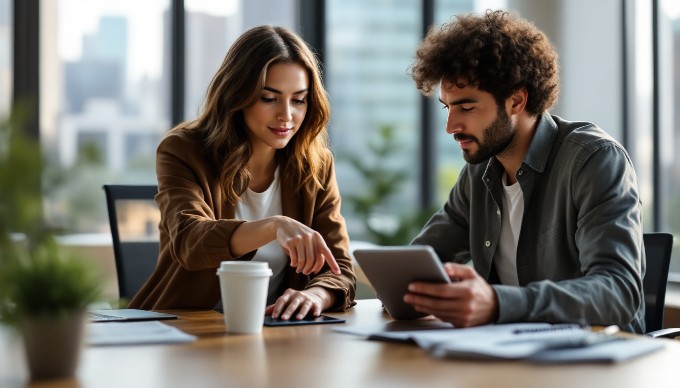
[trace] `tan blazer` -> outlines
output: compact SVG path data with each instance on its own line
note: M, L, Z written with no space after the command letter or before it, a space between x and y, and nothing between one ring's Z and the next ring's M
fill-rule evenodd
M224 201L220 185L218 169L211 156L206 153L198 131L186 131L170 133L158 146L156 163L159 191L155 198L161 211L160 234L160 252L156 268L148 280L130 302L130 308L155 309L212 309L220 299L219 281L215 271L223 260L251 260L256 251L234 258L229 249L229 242L233 232L243 221L235 219L235 208ZM312 228L320 233L340 266L343 275L337 276L331 273L327 265L320 272L312 277L297 273L288 265L284 283L286 288L302 289L314 286L321 286L335 293L337 302L331 309L346 309L354 304L356 282L349 254L349 239L340 209L340 196L336 181L332 156L329 151L324 185L325 189L306 190L295 187L281 176L282 213Z

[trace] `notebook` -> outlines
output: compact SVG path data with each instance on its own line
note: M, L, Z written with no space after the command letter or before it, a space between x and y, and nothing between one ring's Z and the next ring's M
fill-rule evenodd
M90 322L110 322L133 321L162 320L165 319L176 319L179 317L174 314L165 313L136 309L100 309L96 310L88 310L88 317Z

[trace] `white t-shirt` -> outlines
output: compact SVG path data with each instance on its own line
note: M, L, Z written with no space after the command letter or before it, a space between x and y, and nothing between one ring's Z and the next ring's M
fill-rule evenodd
M242 195L235 208L235 214L237 219L249 221L265 218L271 216L282 214L281 195L279 173L278 167L274 175L274 179L270 186L264 191L260 193L247 189ZM267 304L271 304L275 302L278 296L278 293L283 281L288 258L280 244L275 240L260 248L252 260L267 262L273 273L270 279L268 293Z
M523 193L519 181L511 185L506 185L507 179L505 172L502 178L504 190L500 240L495 262L496 269L502 284L509 285L519 285L516 260L518 243L523 215L524 208Z

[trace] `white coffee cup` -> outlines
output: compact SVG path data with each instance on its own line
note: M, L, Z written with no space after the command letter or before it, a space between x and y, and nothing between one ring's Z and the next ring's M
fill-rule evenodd
M250 261L223 261L217 271L220 281L220 286L226 329L229 333L249 334L261 332L263 324L267 298L269 281L272 275L272 271L266 262Z

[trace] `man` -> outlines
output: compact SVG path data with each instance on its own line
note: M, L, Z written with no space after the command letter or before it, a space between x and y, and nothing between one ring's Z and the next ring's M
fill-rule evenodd
M645 263L643 250L641 206L634 169L628 155L621 145L595 125L584 122L570 122L546 112L557 100L559 85L557 55L546 36L530 23L506 12L489 10L485 15L460 16L440 29L432 29L418 49L411 73L420 91L427 95L438 86L441 102L447 111L446 131L459 143L467 162L446 203L428 222L412 243L431 245L446 264L447 272L454 282L446 285L417 282L411 284L404 300L420 311L462 327L506 322L574 322L602 325L618 324L623 330L644 333L644 303L642 285Z

